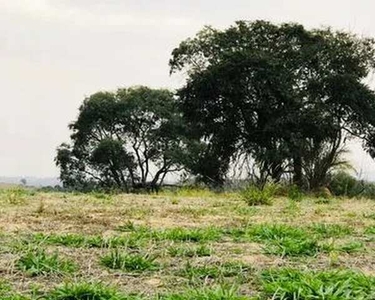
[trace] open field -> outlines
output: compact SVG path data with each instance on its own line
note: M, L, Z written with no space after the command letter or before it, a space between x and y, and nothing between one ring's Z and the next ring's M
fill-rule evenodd
M45 193L17 190L1 190L0 198L0 299L57 299L61 300L76 299L94 300L111 299L238 299L375 299L375 201L363 199L303 199L300 203L278 197L272 206L249 207L235 194L215 194L208 192L165 193L158 195L120 195Z

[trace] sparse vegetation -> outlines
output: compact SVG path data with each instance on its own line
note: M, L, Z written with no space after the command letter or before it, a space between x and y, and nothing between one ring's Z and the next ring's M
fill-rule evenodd
M243 190L240 194L241 198L250 206L265 205L271 205L272 203L276 188L272 185L266 185L265 187L261 188L258 187L254 185L249 185L248 187Z
M101 264L111 269L117 269L125 271L134 272L152 271L157 269L158 265L155 261L156 257L152 257L152 256L148 254L128 253L122 252L119 250L115 250L100 258Z
M374 292L374 278L368 277L363 274L350 271L332 271L310 272L302 271L291 269L281 269L279 270L271 270L263 272L261 279L265 297L271 297L272 299L287 300L320 299L371 299Z
M21 270L32 276L42 275L46 275L51 273L60 274L66 274L71 273L77 270L77 266L72 262L68 260L60 258L58 254L59 253L49 254L43 250L38 249L34 250L30 250L26 253L21 256L16 265Z
M317 204L315 199L308 196L296 201L286 197L274 196L273 205L269 206L250 207L239 197L222 193L203 196L178 196L178 204L172 204L168 194L152 195L134 195L112 194L110 201L92 194L63 194L39 192L35 194L25 194L25 200L29 205L1 204L6 213L0 216L0 230L2 241L0 248L0 268L4 282L0 287L0 298L8 300L34 300L38 298L47 300L128 299L140 300L183 299L257 299L311 299L324 297L331 299L369 299L365 295L373 295L372 285L375 279L362 273L371 274L373 266L367 262L375 259L372 249L375 232L375 228L371 214L375 206L370 200L339 198L324 204ZM205 211L204 219L186 211L188 210ZM42 213L35 214L40 204L43 198L44 208ZM17 227L16 231L6 225L10 223ZM21 286L16 282L25 282L25 286Z

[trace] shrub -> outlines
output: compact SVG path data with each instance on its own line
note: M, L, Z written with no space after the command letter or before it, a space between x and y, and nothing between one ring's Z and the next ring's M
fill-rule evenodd
M332 193L337 196L356 197L363 197L371 199L375 199L375 185L374 183L356 179L356 178L349 174L344 172L340 172L333 175L329 187Z
M299 187L295 185L291 185L288 189L288 198L293 201L298 202L302 201L303 197L303 194Z
M250 185L242 191L241 190L240 196L249 206L264 205L271 205L273 200L274 195L276 190L274 185L267 185L262 189L253 185Z

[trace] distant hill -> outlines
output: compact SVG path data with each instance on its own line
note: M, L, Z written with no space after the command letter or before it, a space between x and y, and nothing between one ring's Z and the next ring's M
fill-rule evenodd
M0 184L20 184L21 180L22 179L26 179L26 185L29 186L42 187L47 186L51 186L62 185L57 177L46 177L42 178L36 177L4 177L0 176Z

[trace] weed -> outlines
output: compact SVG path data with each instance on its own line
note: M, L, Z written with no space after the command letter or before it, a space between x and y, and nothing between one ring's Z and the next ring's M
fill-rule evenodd
M182 242L196 242L215 241L220 239L222 234L220 230L214 227L200 228L194 228L190 229L179 227L170 229L166 229L160 232L156 231L152 233L153 237L158 240L170 240Z
M212 252L212 248L205 246L207 245L201 245L197 246L180 246L178 247L174 246L170 246L167 250L169 255L173 257L200 257L211 256Z
M21 270L31 275L31 276L44 275L51 273L61 274L65 274L74 272L77 268L75 264L68 260L64 260L60 259L57 253L51 255L47 254L44 250L31 250L22 256L18 261L16 265Z
M159 265L155 261L156 257L152 257L148 254L143 254L143 255L135 253L123 253L117 250L115 250L104 256L100 260L102 265L112 269L116 269L133 272L153 271L158 269Z
M171 294L162 296L158 299L163 300L250 300L250 298L244 296L238 295L237 288L233 287L219 286L219 287L208 289L209 288L199 289L194 289L186 291L182 293L176 294Z
M21 188L10 188L12 189L2 190L0 194L0 200L3 200L6 204L15 205L21 205L26 204L27 198L28 195L29 197L30 192L25 189Z
M122 232L131 232L136 231L136 225L131 221L127 221L125 224L117 227L116 230Z
M46 235L42 234L35 234L34 237L34 241L44 243L62 245L68 247L81 248L79 247L94 248L113 248L120 247L137 248L141 247L143 241L139 240L138 236L128 235L130 236L116 236L105 238L98 236L85 236L78 234L65 234L61 235L55 234Z
M313 272L306 272L290 269L280 269L278 270L272 270L264 271L261 277L265 298L284 300L325 299L371 299L375 290L374 286L375 282L374 278L368 277L363 274L350 271L335 271Z
M374 235L375 233L375 226L370 226L365 229L365 234L372 235Z
M331 199L330 198L322 197L318 197L315 201L316 204L329 204L331 203Z
M272 254L286 256L293 256L306 255L310 256L314 255L318 252L319 248L316 240L309 236L308 233L298 228L285 225L275 224L277 225L269 225L261 225L255 226L246 231L246 235L256 241L266 243L264 249L267 254Z
M246 202L249 206L266 205L271 205L273 201L273 197L275 193L275 187L272 185L267 185L262 189L259 188L253 185L250 185L240 193L240 198Z
M297 202L301 202L303 198L303 194L299 187L295 185L291 185L288 189L288 198L293 201Z
M247 266L237 262L228 262L220 264L214 264L212 265L208 264L197 266L195 266L188 262L183 269L178 272L178 275L189 278L190 281L200 281L204 279L222 279L230 277L235 277L239 275L243 275L251 269Z
M319 235L324 238L336 238L341 237L352 234L354 230L350 227L345 225L337 224L317 223L316 223L309 227L313 232Z
M99 283L68 283L63 286L57 288L49 294L46 298L48 300L126 300L131 298L126 297L111 287L105 286Z

